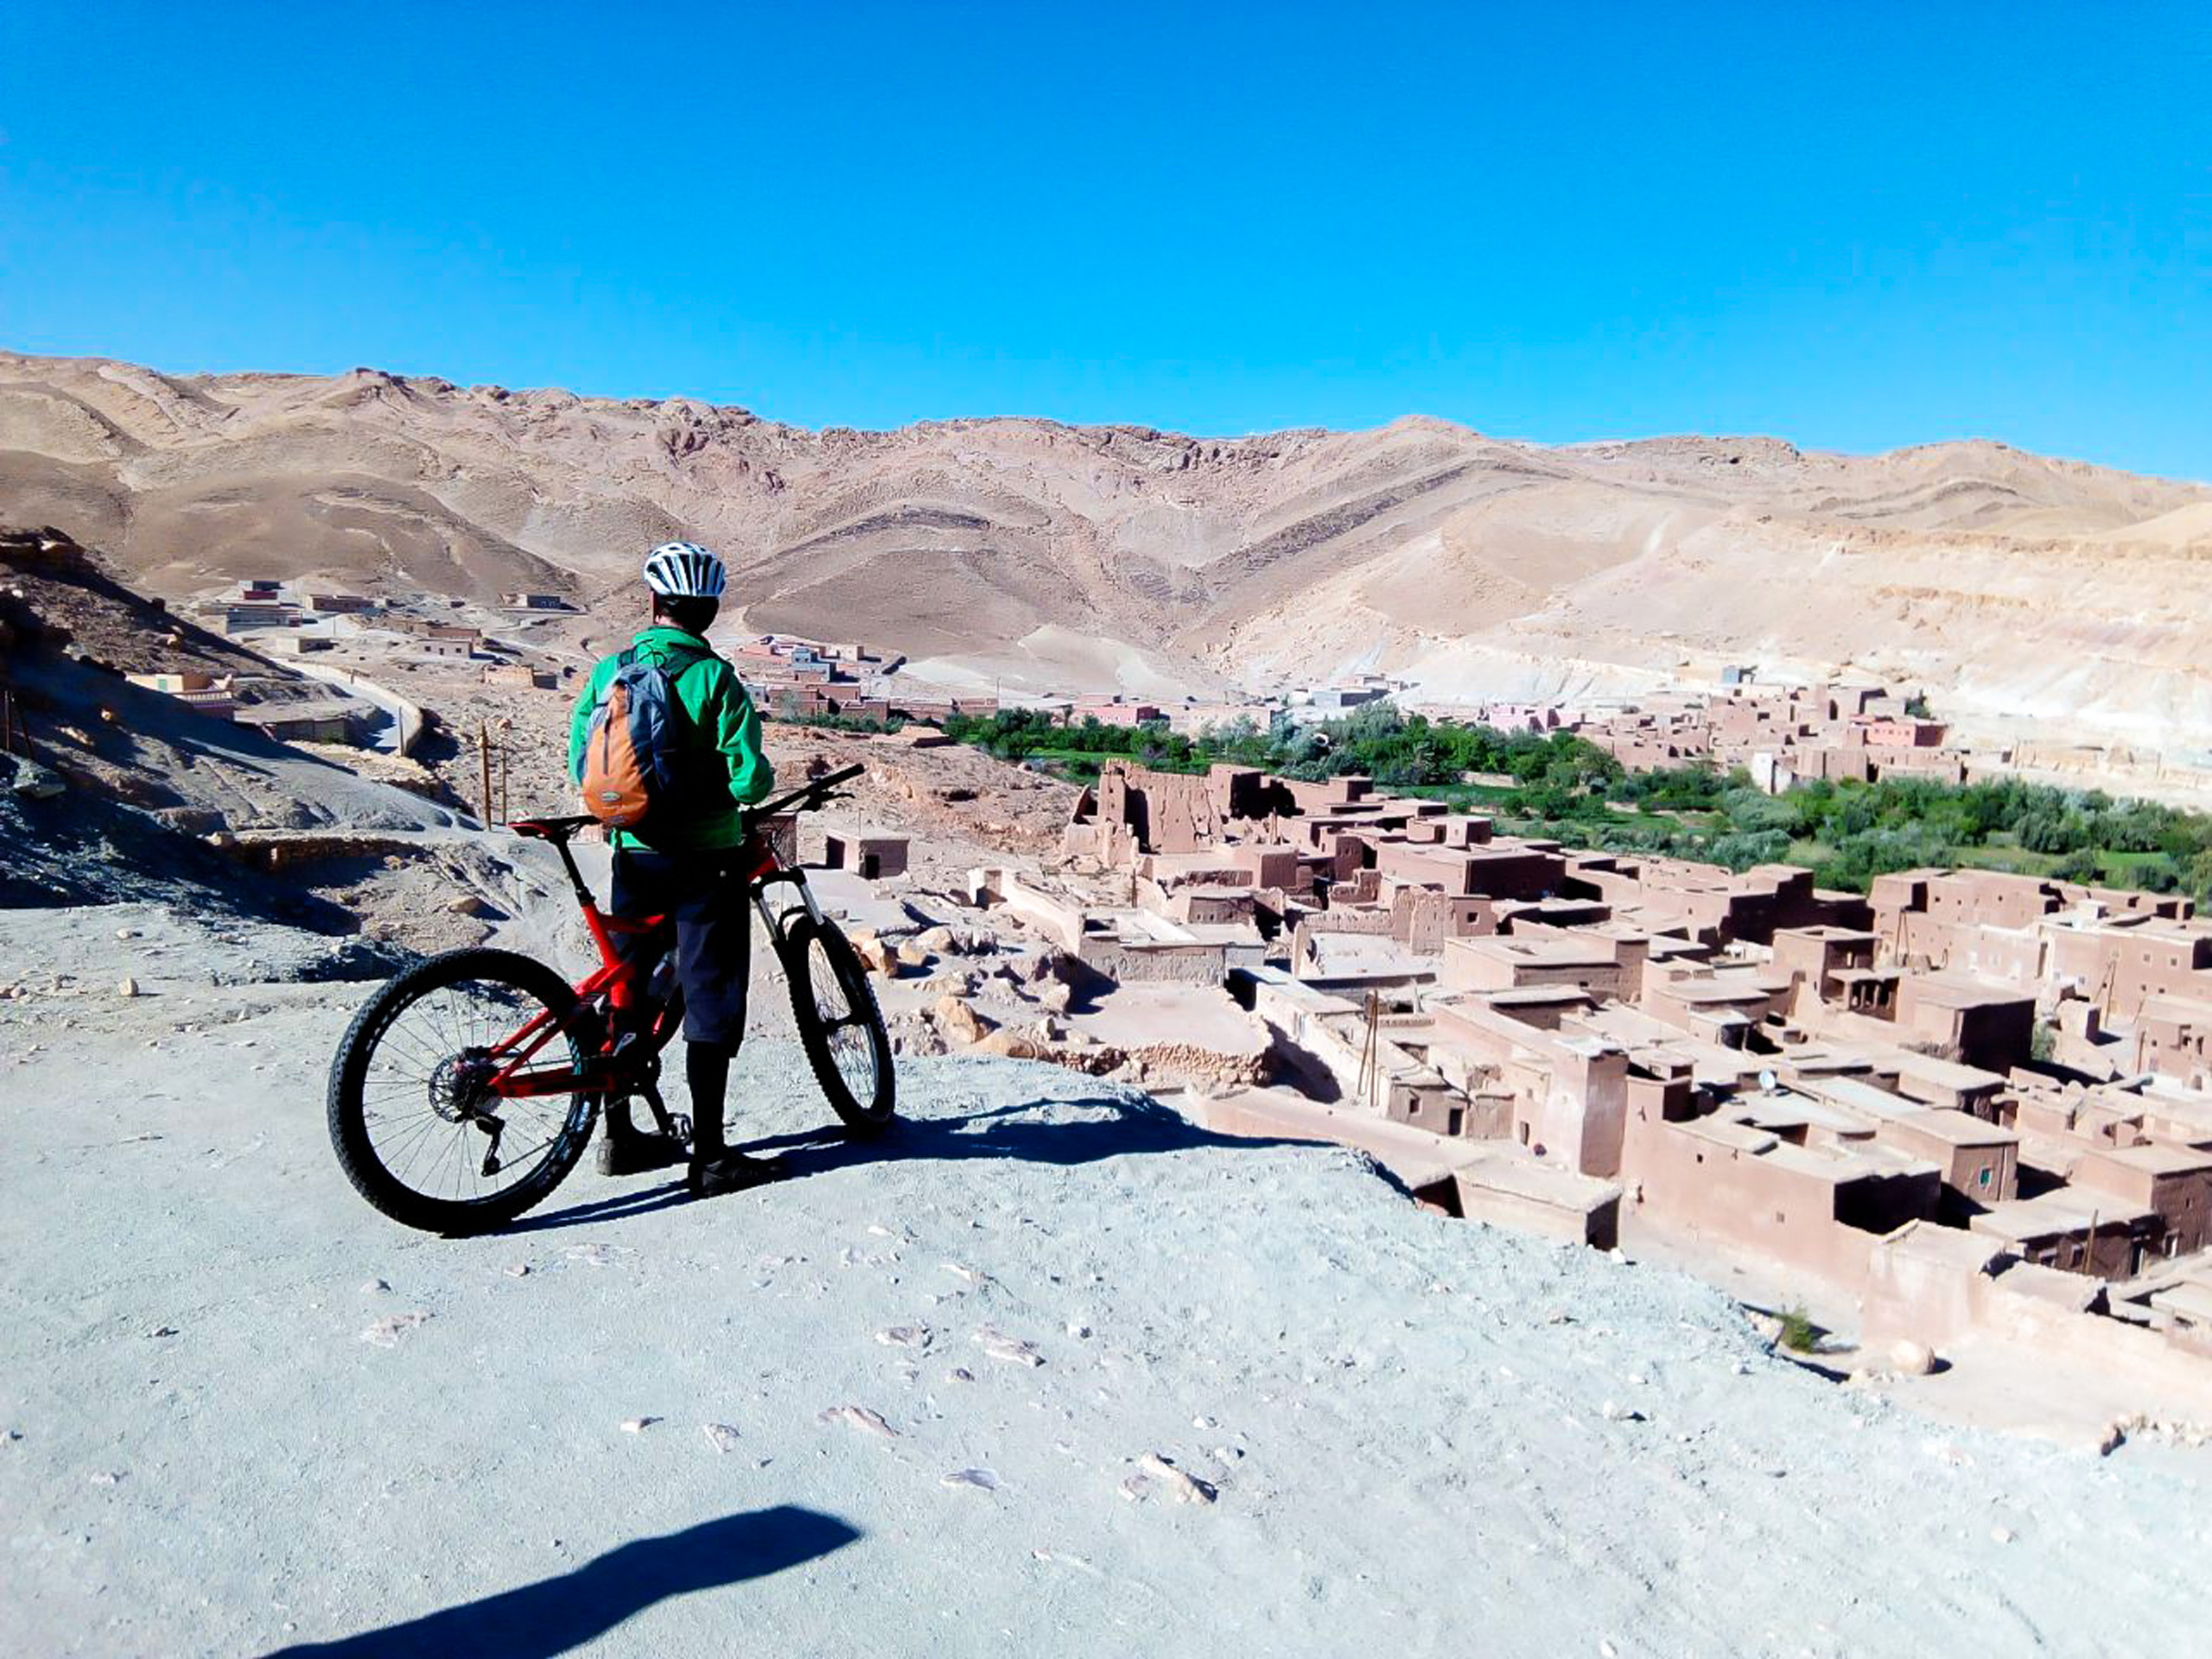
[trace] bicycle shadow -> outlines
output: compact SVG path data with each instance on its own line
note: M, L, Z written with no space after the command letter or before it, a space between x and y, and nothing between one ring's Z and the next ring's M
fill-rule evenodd
M902 1118L875 1136L853 1136L836 1122L733 1143L735 1150L755 1155L774 1155L786 1166L789 1179L802 1179L882 1161L1008 1160L1068 1167L1124 1155L1140 1156L1213 1148L1247 1150L1332 1144L1302 1137L1226 1135L1206 1128L1154 1102L1102 1094L1075 1098L1051 1097L981 1111L940 1117ZM681 1180L519 1219L505 1230L518 1233L620 1219L690 1200Z
M670 1535L638 1540L614 1548L563 1574L391 1625L329 1642L294 1644L267 1656L267 1659L410 1659L421 1655L469 1655L474 1659L549 1659L594 1641L639 1612L664 1599L762 1578L830 1554L862 1536L858 1529L836 1516L791 1504L729 1515Z

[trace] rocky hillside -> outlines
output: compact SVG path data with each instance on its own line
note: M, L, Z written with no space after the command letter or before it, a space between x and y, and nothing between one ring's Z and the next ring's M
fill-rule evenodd
M1119 684L1140 690L1381 667L1411 674L1440 696L1631 687L1743 659L1821 672L1846 664L1925 682L1955 710L2075 720L2086 730L2156 744L2212 743L2212 689L2193 632L2212 593L2212 490L1967 442L1862 456L1804 452L1773 439L1677 438L1547 448L1420 417L1356 434L1301 430L1228 440L1011 419L931 423L891 432L808 431L689 399L613 401L383 374L168 376L126 364L0 354L0 518L54 524L116 554L136 582L169 595L259 573L485 596L512 587L561 590L587 601L629 576L639 548L680 533L735 551L750 617L759 626L873 639L952 673L1042 688Z

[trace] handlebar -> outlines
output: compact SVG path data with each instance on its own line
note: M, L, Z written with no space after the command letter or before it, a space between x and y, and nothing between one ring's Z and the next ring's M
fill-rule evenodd
M802 803L808 808L823 804L837 785L865 774L865 765L855 764L809 782L798 791L747 810L750 818L764 818L799 807ZM565 852L566 842L582 830L596 826L601 821L588 815L570 816L515 821L505 826L519 836L549 840Z

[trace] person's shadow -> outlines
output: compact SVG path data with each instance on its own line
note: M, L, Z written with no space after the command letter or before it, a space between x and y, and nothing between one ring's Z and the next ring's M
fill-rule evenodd
M794 1505L723 1516L665 1536L638 1540L615 1548L563 1574L337 1641L287 1646L267 1659L413 1659L424 1655L467 1655L473 1659L548 1659L592 1641L658 1600L769 1575L830 1553L860 1538L859 1530L836 1517Z

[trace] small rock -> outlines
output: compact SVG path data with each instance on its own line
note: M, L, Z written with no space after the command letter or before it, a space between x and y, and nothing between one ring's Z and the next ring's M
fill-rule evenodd
M1889 1353L1893 1370L1899 1376L1919 1376L1932 1374L1936 1364L1936 1355L1927 1344L1907 1338L1901 1338L1891 1344Z
M989 1326L978 1328L974 1338L988 1357L1033 1367L1040 1367L1046 1363L1031 1343L1008 1336Z
M531 1270L529 1264L518 1262L511 1265L504 1269L505 1274L509 1277L519 1279L529 1275Z
M1147 1452L1138 1460L1141 1472L1163 1483L1174 1493L1179 1502L1210 1505L1217 1500L1218 1491L1211 1484L1190 1475L1160 1454Z
M363 1294L377 1294L388 1293L392 1289L388 1282L381 1278L374 1278L363 1283L360 1289Z
M948 1379L963 1382L972 1382L976 1380L973 1373L965 1367L954 1367L948 1373Z
M137 998L140 994L140 988L135 977L126 976L119 982L117 988L118 995L124 998Z
M988 1492L999 1490L1001 1483L994 1471L982 1468L967 1468L950 1472L941 1478L941 1484L952 1488L968 1487Z
M1609 1421L1624 1422L1638 1422L1645 1421L1643 1413L1609 1399L1603 1402L1600 1414Z
M489 912L491 906L480 897L474 893L463 893L450 900L447 907L451 913L470 917L482 917Z
M374 1321L359 1333L359 1340L371 1344L386 1348L396 1348L405 1332L428 1321L432 1316L426 1311L416 1310Z
M881 1344L911 1348L927 1347L932 1339L929 1327L900 1325L888 1328L876 1333L876 1340Z
M89 1478L91 1484L105 1486L117 1485L124 1477L124 1471L101 1471L93 1472Z
M662 1421L659 1417L646 1415L626 1420L619 1426L623 1432L633 1434L642 1433L645 1428Z
M884 1438L898 1438L898 1433L877 1412L852 1404L826 1408L818 1414L817 1421L824 1424L842 1422L853 1427Z
M2010 1529L2000 1525L1992 1529L1991 1536L1993 1541L2000 1545L2008 1545L2017 1541L2017 1535Z
M1079 1320L1071 1320L1065 1327L1066 1334L1077 1339L1088 1339L1093 1335L1092 1326Z
M956 1040L968 1044L978 1043L990 1033L992 1026L965 1001L957 995L948 994L938 999L932 1011L941 1028Z
M702 1431L708 1441L718 1453L726 1453L737 1450L741 1442L740 1432L733 1426L718 1422L702 1424Z
M151 1338L159 1339L175 1337L179 1334L178 1328L167 1325L163 1325L149 1331L147 1334Z

